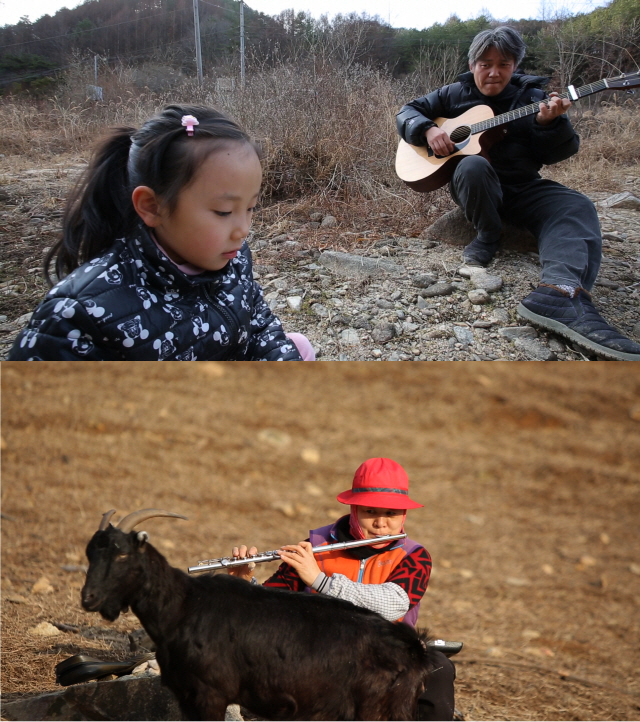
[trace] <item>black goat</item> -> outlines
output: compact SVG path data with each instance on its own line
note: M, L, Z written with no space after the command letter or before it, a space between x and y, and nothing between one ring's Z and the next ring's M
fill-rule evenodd
M86 548L89 566L82 594L82 607L113 621L130 606L155 644L163 683L176 694L186 719L223 720L227 705L237 703L265 718L275 720L414 720L418 699L433 664L431 649L426 647L426 637L404 623L395 624L370 611L343 601L316 594L305 594L265 588L228 575L191 577L170 565L149 542L146 532L132 532L133 526L153 516L180 516L153 509L130 513L116 528L108 522L114 511L108 512Z

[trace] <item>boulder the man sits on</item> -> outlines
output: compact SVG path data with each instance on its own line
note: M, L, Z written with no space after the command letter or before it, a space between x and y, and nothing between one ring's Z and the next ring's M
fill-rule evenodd
M406 104L397 115L398 133L408 144L429 147L438 156L448 156L456 150L450 136L433 121L437 118L455 118L476 105L488 105L496 116L540 101L539 111L508 123L503 139L490 147L487 155L467 155L456 164L449 187L452 198L475 228L477 235L464 249L463 258L466 265L488 266L497 251L503 220L530 230L537 239L541 270L540 285L518 305L518 315L534 325L567 338L579 346L604 357L623 360L640 360L640 345L622 335L605 321L593 305L590 293L599 271L602 255L602 236L596 210L592 202L579 192L540 176L541 167L567 159L579 150L579 138L565 114L572 102L553 93L547 95L541 88L547 79L515 72L527 51L522 38L513 28L505 26L480 32L472 42L468 54L470 71L461 75L457 81Z

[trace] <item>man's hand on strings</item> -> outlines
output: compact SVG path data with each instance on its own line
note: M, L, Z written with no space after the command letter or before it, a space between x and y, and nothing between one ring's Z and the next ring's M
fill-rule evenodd
M567 98L563 99L559 98L558 93L551 93L548 100L540 104L540 108L536 118L537 124L544 126L549 124L558 117L566 112L571 105L571 101Z
M445 131L436 126L431 126L426 132L426 139L429 146L436 155L441 156L448 156L455 150L455 146Z

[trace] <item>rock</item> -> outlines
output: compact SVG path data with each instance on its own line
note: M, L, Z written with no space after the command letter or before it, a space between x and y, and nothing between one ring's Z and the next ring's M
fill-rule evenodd
M489 320L490 320L498 324L505 324L509 323L510 319L509 313L507 309L501 308L494 308L490 316Z
M30 636L45 637L52 637L61 634L61 631L56 627L48 622L41 622L41 623L32 628L27 631Z
M340 336L340 340L342 344L349 346L356 346L360 344L360 339L358 333L355 329L351 328L347 328L341 332Z
M391 309L395 308L395 304L391 302L383 299L377 299L375 303L376 303L376 306L382 309Z
M412 284L420 288L426 288L433 285L437 282L436 278L430 275L426 274L421 275L416 277L412 280Z
M474 338L473 333L471 329L467 327L455 326L453 328L453 332L458 342L466 346L473 344Z
M287 304L292 311L297 312L301 311L302 300L302 296L293 296L291 297L287 297L286 300Z
M516 338L514 341L514 346L525 354L529 359L534 360L546 361L557 360L556 355L546 346L537 339L523 338Z
M35 594L49 594L54 592L54 588L50 583L47 577L43 576L32 586L31 592Z
M13 323L15 327L20 328L27 325L31 319L33 312L29 312L22 315L16 319Z
M323 216L320 226L323 228L331 228L337 226L337 220L334 216L330 215Z
M566 350L565 346L558 338L552 338L548 340L548 345L551 351L555 353L561 353Z
M144 676L136 678L128 676L116 680L73 685L58 691L13 701L2 703L2 719L13 720L46 720L54 722L60 720L93 720L98 719L121 720L184 720L178 702L172 692L162 685L159 676Z
M396 330L394 325L390 323L382 323L375 326L372 332L372 337L375 342L382 344L386 343L396 336Z
M472 273L470 279L473 286L477 289L481 289L490 292L494 292L502 288L503 280L501 276L489 274L483 269L478 269L478 271Z
M421 297L427 297L444 296L451 295L456 289L452 284L448 283L440 282L441 283L436 283L424 289L419 292Z
M466 246L476 235L473 225L467 221L461 209L457 208L446 213L425 230L426 239L440 241L457 246ZM503 247L523 251L537 251L537 243L535 237L525 229L521 229L505 222L500 240Z
M608 288L615 290L621 288L621 284L603 277L598 277L595 282L595 285L598 286Z
M621 234L617 232L607 232L602 234L603 240L618 242L623 242L628 239L626 239L625 235Z
M392 274L399 275L405 273L404 267L391 261L381 258L372 258L339 252L329 251L324 251L319 258L321 264L327 268L341 274L349 277L374 276L388 274Z
M630 192L626 191L625 192L611 196L605 200L603 204L608 208L626 209L640 211L640 199Z
M485 289L481 288L472 290L468 293L468 297L470 302L475 305L488 303L491 299L490 295Z
M311 305L312 311L317 315L321 317L327 317L329 314L327 307L319 303L315 303Z
M511 341L518 339L536 339L538 336L537 332L532 326L521 326L517 327L505 327L498 330L499 335Z

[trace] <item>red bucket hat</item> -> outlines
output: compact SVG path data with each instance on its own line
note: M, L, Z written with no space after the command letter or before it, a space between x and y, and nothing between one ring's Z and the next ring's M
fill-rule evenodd
M372 506L377 508L406 509L423 507L423 505L411 500L408 495L409 481L405 470L396 462L387 458L373 458L364 462L355 473L351 490L344 491L336 497L338 501L345 504L363 506Z

